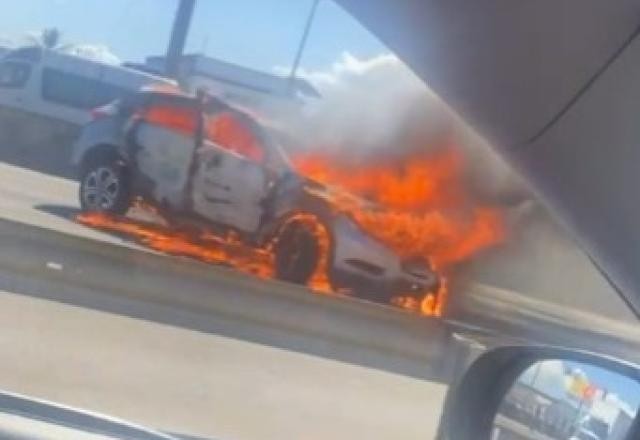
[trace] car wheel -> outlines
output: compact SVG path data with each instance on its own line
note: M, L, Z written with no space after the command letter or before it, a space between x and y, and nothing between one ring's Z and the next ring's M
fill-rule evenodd
M122 215L126 213L130 206L130 198L127 177L123 166L121 166L115 158L101 158L92 160L84 167L81 177L79 193L80 203L82 210L86 212L102 212L112 214Z
M314 273L319 261L319 245L311 227L303 222L294 220L284 225L283 229L279 235L275 247L275 272L277 278L283 280L299 284L306 284Z

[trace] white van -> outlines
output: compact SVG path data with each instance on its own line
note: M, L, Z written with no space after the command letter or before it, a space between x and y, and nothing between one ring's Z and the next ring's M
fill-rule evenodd
M69 178L77 177L70 162L72 146L82 126L92 119L91 110L138 91L141 87L153 84L177 87L175 82L155 75L116 65L111 65L80 57L38 47L26 47L11 51L0 59L0 161L46 173Z
M78 125L83 125L90 120L90 110L138 90L142 87L154 83L158 83L176 86L175 81L116 65L111 65L80 57L38 47L26 47L10 51L0 61L0 106L19 110L56 119Z

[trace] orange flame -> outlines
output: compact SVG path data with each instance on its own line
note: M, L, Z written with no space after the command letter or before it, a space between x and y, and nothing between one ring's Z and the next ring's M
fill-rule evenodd
M442 279L439 292L427 294L420 302L411 297L398 296L392 301L395 305L430 315L441 315L448 293L448 279L453 266L502 241L505 237L505 227L502 213L498 208L476 204L465 187L463 154L454 145L448 145L430 153L418 153L405 157L371 163L358 163L317 153L299 156L293 160L299 172L312 179L328 185L333 185L376 203L381 209L364 209L350 198L336 198L334 202L340 210L347 213L368 233L387 245L404 258L420 256L426 258L440 274Z
M340 188L375 203L373 208L364 208L360 200L347 196L341 197L339 192L330 199L336 209L349 215L368 233L387 245L402 257L422 257L429 261L442 278L438 292L429 292L420 300L412 296L399 295L390 301L393 305L430 316L441 316L449 294L450 277L456 264L471 258L484 249L494 246L505 238L505 229L501 210L475 203L463 184L464 160L459 150L451 145L430 154L419 154L376 163L355 164L340 158L317 154L310 154L294 158L294 163L299 172L316 181ZM85 225L130 236L154 250L172 255L185 256L209 263L227 265L265 279L274 277L273 242L261 248L252 247L233 232L221 235L206 231L190 231L124 218L118 218L100 214L79 214L77 220ZM333 293L328 274L329 234L315 216L301 213L292 217L289 221L300 221L307 225L317 238L320 249L320 260L308 285L316 292ZM137 207L153 211L152 207L137 201Z
M380 158L375 162L358 163L358 161L335 157L321 153L311 153L294 157L294 165L299 172L316 181L330 185L336 185L347 191L371 200L386 208L405 210L422 210L459 203L464 194L460 179L463 169L463 157L459 150L453 147L449 147L428 156L418 155L391 159Z
M159 252L175 256L183 256L199 260L207 263L231 266L243 272L265 279L274 278L274 259L273 250L275 239L262 248L248 245L237 234L230 232L224 236L208 231L181 231L171 227L124 217L117 217L99 213L83 213L76 217L77 221L87 226L132 237L141 244ZM328 275L329 234L315 216L301 213L291 217L286 221L300 221L307 225L317 239L320 256L316 269L308 282L308 286L314 291L320 293L332 293ZM135 204L137 208L159 215L153 206L137 200Z
M171 228L127 218L114 217L100 213L81 213L75 219L84 225L111 232L119 233L136 239L142 244L154 250L171 255L189 257L208 263L230 265L242 271L265 279L273 277L273 256L268 250L249 246L239 239L237 235L232 233L222 236L207 232L196 233L184 231L177 231Z

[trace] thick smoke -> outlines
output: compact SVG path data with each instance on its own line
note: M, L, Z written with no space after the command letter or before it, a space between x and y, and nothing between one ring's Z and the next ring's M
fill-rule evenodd
M530 200L506 212L511 224L509 240L502 245L469 262L463 269L464 277L471 281L521 293L545 302L559 305L561 309L578 309L621 320L636 322L636 319L615 291L573 239L567 229L553 218L543 205L535 200Z
M508 242L471 261L459 274L473 282L479 282L520 292L544 301L620 318L632 319L629 311L563 227L558 224L522 181L485 141L468 127L395 56L385 54L364 61L344 52L341 58L325 71L300 71L301 75L317 87L323 97L307 104L303 112L288 117L287 125L291 128L297 140L294 148L307 150L317 148L348 156L358 155L370 160L383 160L388 155L404 155L415 149L429 149L452 136L465 154L467 182L470 190L484 202L503 207L510 227Z
M423 111L428 113L426 123L431 128L436 129L441 123L442 112L439 108L439 104L418 79L393 56L389 54L362 61L347 53L343 53L342 57L326 71L300 71L301 76L310 81L322 94L322 98L308 102L302 115L293 127L297 134L307 133L310 128L317 135L312 139L302 135L298 137L308 140L304 148L313 148L319 146L337 149L348 148L373 157L378 150L391 148L399 131L407 119L417 99L423 98L424 106Z
M329 69L322 71L310 71L302 70L298 73L313 84L321 92L322 98L309 101L301 113L288 115L286 124L296 140L292 148L307 151L317 149L335 154L358 158L362 161L384 160L390 156L404 156L414 151L423 151L440 146L445 142L453 140L465 152L469 187L481 197L506 202L518 202L528 195L520 181L499 156L495 154L481 138L477 136L409 69L395 55L385 54L362 61L346 52ZM287 69L276 69L284 73Z

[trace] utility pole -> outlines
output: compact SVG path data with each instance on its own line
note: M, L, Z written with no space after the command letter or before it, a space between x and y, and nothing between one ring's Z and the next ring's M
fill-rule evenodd
M320 0L311 0L313 1L305 26L298 48L290 74L288 84L288 93L292 95L297 71L302 55L304 51L313 20Z
M180 63L182 57L187 36L195 6L195 0L179 0L175 16L171 35L165 59L165 74L169 77L174 79L178 76Z

